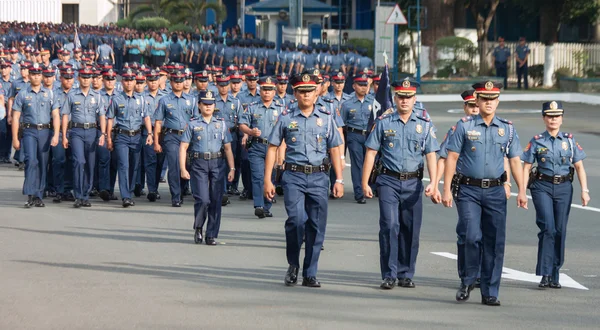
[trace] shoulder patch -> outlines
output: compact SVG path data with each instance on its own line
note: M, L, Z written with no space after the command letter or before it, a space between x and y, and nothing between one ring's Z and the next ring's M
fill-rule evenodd
M296 102L298 100L294 99L292 99L288 102L290 102L290 104L292 104Z
M430 122L430 119L419 115L416 115L416 117L426 122Z
M453 131L457 130L456 129L456 126L452 126L451 129Z
M333 100L329 99L330 98L323 97L322 100L329 103L333 103Z
M512 125L512 121L506 119L500 118L502 117L497 117L500 121L510 125Z
M574 136L570 133L563 133L563 136L566 138L571 138Z
M331 112L327 110L327 109L323 107L319 107L318 111L319 109L319 111L328 115L331 115Z
M463 122L471 121L473 118L474 117L468 116L464 117L460 120Z

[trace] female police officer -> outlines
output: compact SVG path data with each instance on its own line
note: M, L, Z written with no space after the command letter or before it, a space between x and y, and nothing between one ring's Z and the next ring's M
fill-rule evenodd
M540 228L536 274L542 277L539 288L561 288L559 281L559 271L564 262L566 229L573 192L571 181L576 170L582 190L581 197L583 206L587 205L590 199L586 174L583 164L586 155L582 148L574 139L572 134L559 131L562 124L564 111L560 102L553 101L544 103L542 113L546 131L533 137L527 145L521 158L525 162L524 174L529 173L534 162L537 162L537 171L533 171L529 177L529 185L536 212L536 224Z
M194 238L196 244L202 243L202 228L208 215L208 220L206 232L206 245L217 245L215 240L218 236L221 216L221 201L225 187L223 178L226 172L223 155L226 156L228 167L227 179L230 183L235 175L234 160L231 147L231 136L224 119L213 117L215 100L215 95L210 91L199 91L199 100L200 118L192 120L187 126L182 136L179 152L179 163L182 164L180 172L182 178L191 181L193 196L195 200L194 209L194 227L195 231ZM184 165L188 156L188 149L191 149L189 153L191 176Z

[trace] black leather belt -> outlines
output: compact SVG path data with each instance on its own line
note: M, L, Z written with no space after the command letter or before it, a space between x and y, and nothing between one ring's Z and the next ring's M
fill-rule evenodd
M269 144L267 139L262 138L258 137L253 137L251 141L253 142L251 143L255 143L264 144L266 145Z
M367 134L367 130L362 130L350 127L347 127L346 131L347 130L349 132L355 133L363 135L365 135Z
M501 178L493 179L479 179L471 178L464 176L462 176L459 181L460 185L461 184L480 187L485 189L498 186L503 185L503 181Z
M328 172L330 168L330 165L324 165L326 164L316 166L310 165L302 165L290 164L286 163L284 168L293 172L300 172L305 174L309 174L323 172Z
M560 184L569 181L571 181L571 176L569 175L559 175L551 176L539 173L537 176L537 179L555 184Z
M28 129L31 128L35 128L38 130L48 129L51 128L51 124L37 124L25 123L21 123L20 126L20 128Z
M71 128L81 128L86 129L95 128L98 126L97 123L77 123L71 122L70 125Z
M182 135L184 132L184 130L167 129L163 129L164 134L173 134Z
M122 134L127 136L132 137L141 133L141 129L135 130L131 130L117 129L114 131L118 134Z
M417 178L421 177L422 173L422 169L414 172L400 172L402 173L392 171L386 168L383 168L381 173L398 179L401 181L405 181L410 179Z
M209 160L213 159L222 158L223 154L224 153L220 151L218 152L207 152L203 153L197 152L193 152L189 153L190 157L194 159L200 159Z

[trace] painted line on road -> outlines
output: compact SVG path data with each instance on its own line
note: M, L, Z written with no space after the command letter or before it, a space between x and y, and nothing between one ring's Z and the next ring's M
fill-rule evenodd
M526 114L541 113L541 110L533 109L497 109L496 111L497 113L508 114ZM450 109L446 111L449 113L457 114L458 113L463 114L465 110L461 109Z
M520 271L505 267L503 267L502 272L502 278L515 280L534 283L539 283L541 279L541 276ZM569 276L561 272L560 277L560 282L563 287L568 287L576 289L585 290L589 290L588 288L580 284ZM457 255L452 253L444 252L431 252L432 254L447 258L454 260L457 260Z

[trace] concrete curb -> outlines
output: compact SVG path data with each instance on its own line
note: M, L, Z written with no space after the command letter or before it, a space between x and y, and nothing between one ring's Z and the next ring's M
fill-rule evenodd
M594 95L579 93L525 93L521 94L501 94L500 99L502 101L551 101L551 100L564 102L577 103L581 103L593 105L600 105L600 95ZM416 96L418 100L424 103L449 102L461 102L462 98L458 95L452 94L420 94Z

